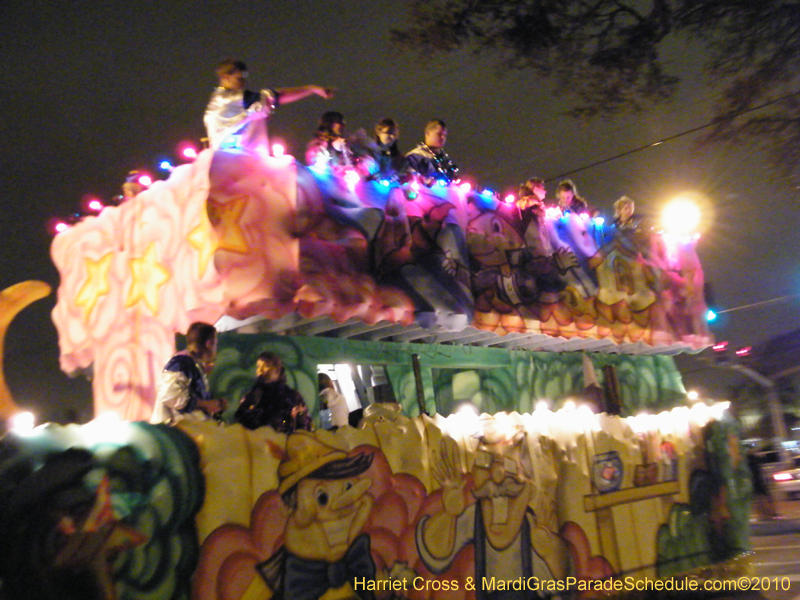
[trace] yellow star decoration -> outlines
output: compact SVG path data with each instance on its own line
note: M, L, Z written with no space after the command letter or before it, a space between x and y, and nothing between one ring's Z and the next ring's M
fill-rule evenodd
M231 199L226 202L220 202L208 198L208 213L209 221L220 237L217 249L223 249L243 254L249 253L250 249L239 221L249 198L246 194Z
M142 299L153 314L157 314L159 308L158 297L158 291L170 278L170 272L157 262L155 242L151 242L148 246L143 257L130 259L130 267L132 275L132 283L125 304L125 308L129 308Z
M90 315L100 297L109 293L110 289L108 278L109 269L113 258L113 253L109 252L96 261L88 258L85 259L86 273L86 279L77 294L75 300L75 304L83 308L83 315L84 321L88 321Z
M198 277L202 278L206 271L210 260L217 248L217 246L211 238L212 233L210 224L204 210L200 216L200 220L197 226L190 231L186 238L188 242L198 253Z

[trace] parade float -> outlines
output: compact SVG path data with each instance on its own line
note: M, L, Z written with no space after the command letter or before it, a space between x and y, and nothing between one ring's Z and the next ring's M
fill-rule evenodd
M704 320L703 279L692 236L676 237L645 229L617 233L591 217L551 208L526 221L514 203L463 182L402 182L316 165L306 169L289 156L235 147L205 151L132 199L64 229L53 240L52 255L61 277L53 318L58 330L62 369L92 375L96 419L86 425L45 425L1 440L2 598L211 599L470 598L597 597L641 590L640 584L679 575L712 577L735 571L748 542L749 478L739 448L737 428L722 404L689 406L671 353L700 350L711 342ZM220 349L210 383L217 395L234 400L250 387L256 356L266 349L282 355L290 383L317 414L317 372L327 369L354 388L365 415L357 427L288 434L213 422L184 422L175 427L149 424L159 371L175 350L176 336L197 320L218 324Z

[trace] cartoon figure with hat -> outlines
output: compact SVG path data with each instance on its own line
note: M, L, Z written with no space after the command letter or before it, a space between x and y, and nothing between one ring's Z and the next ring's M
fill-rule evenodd
M478 582L495 578L502 580L536 577L540 582L563 580L570 574L568 545L549 525L547 516L532 511L532 505L546 505L546 499L536 485L526 432L519 426L502 423L495 418L482 419L482 431L476 434L478 446L471 472L474 483L472 494L476 501L468 506L464 491L467 480L459 465L458 447L452 438L444 437L441 446L441 460L435 463L434 473L442 486L442 510L421 519L416 530L417 550L422 561L432 573L441 573L449 569L459 551L468 544L474 545L475 577ZM477 585L475 596L478 600L530 600L541 597L535 590L487 589Z
M373 483L371 479L357 477L370 467L374 456L362 452L352 456L319 441L310 432L298 431L287 438L286 455L279 465L279 492L289 512L285 530L285 544L271 557L256 567L273 592L272 598L290 598L294 600L316 600L373 599L374 593L364 590L354 591L353 580L364 578L368 581L375 580L376 568L370 550L370 537L362 531L373 505L373 498L367 493Z

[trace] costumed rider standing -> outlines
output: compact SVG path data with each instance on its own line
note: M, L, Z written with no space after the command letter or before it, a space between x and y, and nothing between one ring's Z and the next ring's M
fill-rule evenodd
M226 409L227 402L222 399L212 399L206 374L212 370L217 351L217 333L213 325L201 322L191 323L186 335L187 345L186 350L175 354L166 364L158 382L157 396L151 423L163 423L174 424L181 420L207 420Z
M333 90L315 85L274 89L264 89L259 92L254 92L246 89L247 79L247 67L242 60L227 59L217 66L216 73L220 85L215 89L207 106L204 118L209 140L209 144L212 149L228 146L251 147L262 144L268 149L266 120L277 106L291 103L315 95L328 99L333 98Z

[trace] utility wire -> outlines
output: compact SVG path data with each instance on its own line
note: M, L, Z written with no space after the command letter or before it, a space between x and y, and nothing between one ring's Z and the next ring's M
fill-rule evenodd
M659 118L662 120L678 112L685 112L687 108L700 104L708 103L719 99L724 96L724 92L718 92L687 102L674 103ZM510 163L506 163L502 170L507 169L508 166L517 167L529 166L533 161L540 161L557 155L564 150L554 149L541 152L532 157ZM614 134L629 127L629 123L625 122L613 127L613 128L604 132L604 137L609 138ZM496 169L487 173L489 177L494 176L501 171L501 169Z
M609 158L603 159L575 169L556 176L546 178L545 181L549 181L558 180L563 178L618 159L640 151L648 149L702 130L719 124L720 122L753 112L789 98L793 96L800 95L800 90L798 90L751 108L732 112L722 117L718 117L703 125L669 136L658 141L641 146L624 152Z
M766 300L753 303L719 311L714 311L717 315L731 312L743 309L751 308L780 302L798 297L800 294L792 294L778 297Z

